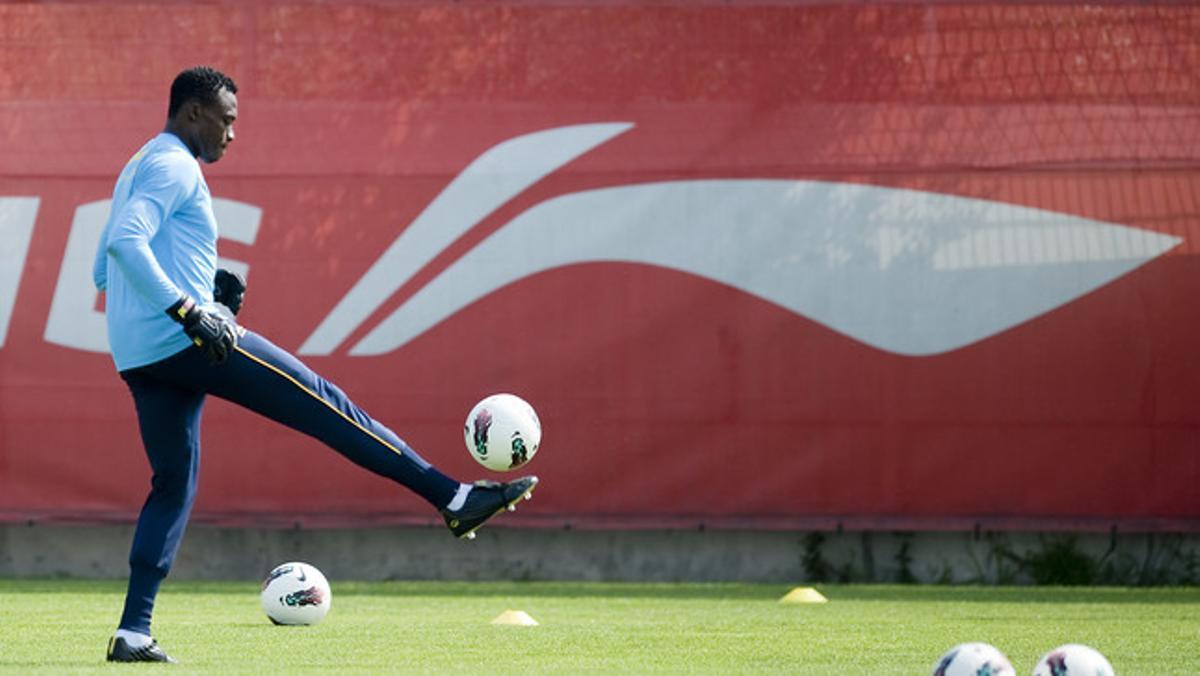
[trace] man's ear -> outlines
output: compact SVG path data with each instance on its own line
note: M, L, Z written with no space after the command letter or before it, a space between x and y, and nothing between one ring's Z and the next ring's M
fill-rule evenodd
M184 119L190 122L195 122L199 120L201 116L201 105L199 100L193 98L185 102L183 106Z

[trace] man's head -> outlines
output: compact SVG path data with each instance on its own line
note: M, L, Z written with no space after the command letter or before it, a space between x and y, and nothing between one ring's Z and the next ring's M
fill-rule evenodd
M200 66L183 71L176 77L171 86L166 130L177 135L197 158L209 163L219 160L234 137L233 124L237 117L237 86L229 76L207 66Z

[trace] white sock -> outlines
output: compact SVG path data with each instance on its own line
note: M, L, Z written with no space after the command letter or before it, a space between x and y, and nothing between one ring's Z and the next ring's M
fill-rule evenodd
M462 508L465 503L467 497L472 488L472 484L460 483L456 493L446 508L447 510L456 511Z
M151 636L123 629L117 629L115 636L118 638L123 638L131 649L135 649L150 645L153 641Z

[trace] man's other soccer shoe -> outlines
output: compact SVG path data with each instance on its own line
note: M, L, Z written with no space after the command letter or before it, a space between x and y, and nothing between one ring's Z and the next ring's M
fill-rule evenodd
M494 516L505 510L514 511L516 503L523 498L528 499L539 480L536 476L526 476L507 483L484 480L475 482L462 507L456 510L443 509L441 512L449 529L456 537L469 539L473 538L476 530Z
M164 652L158 645L156 641L152 641L149 645L138 648L130 648L124 638L114 637L109 642L107 654L107 662L155 662L176 663L176 661Z

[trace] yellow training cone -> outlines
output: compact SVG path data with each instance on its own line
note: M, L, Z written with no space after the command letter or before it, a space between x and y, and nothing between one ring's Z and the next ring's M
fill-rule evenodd
M518 610L506 610L490 622L495 625L526 626L536 626L540 624L524 611Z
M825 603L829 600L815 589L810 587L796 587L791 590L779 600L783 603L810 604L819 603Z

